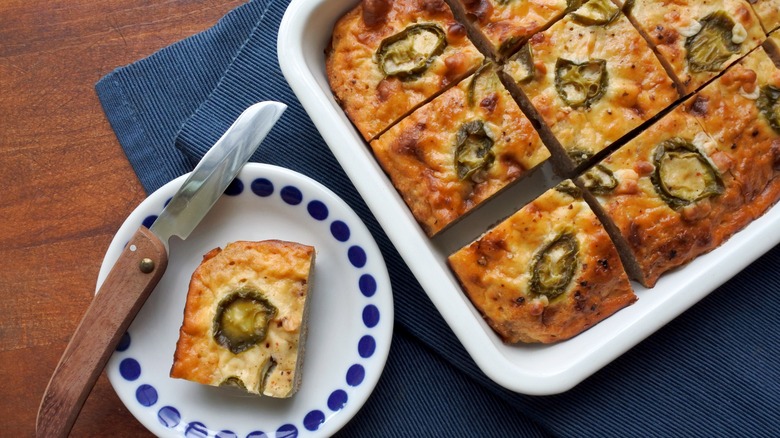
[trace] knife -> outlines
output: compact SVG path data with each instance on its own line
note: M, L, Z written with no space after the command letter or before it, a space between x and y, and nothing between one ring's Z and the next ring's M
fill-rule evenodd
M277 102L261 102L246 109L225 133L204 156L149 229L142 225L128 242L86 312L65 350L46 388L37 416L36 433L38 437L67 437L88 395L126 330L165 272L168 260L168 241L173 235L185 240L223 193L288 106Z

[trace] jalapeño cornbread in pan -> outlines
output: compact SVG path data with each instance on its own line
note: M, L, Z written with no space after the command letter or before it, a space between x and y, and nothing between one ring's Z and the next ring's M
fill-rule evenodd
M479 39L484 40L481 44L495 59L502 59L514 52L520 44L533 34L543 29L562 16L564 12L575 4L580 4L579 0L528 0L518 1L496 0L452 0L450 3L456 11L461 12L478 31Z
M561 166L576 167L672 104L680 97L672 81L649 46L616 5L607 0L590 0L543 32L536 34L505 64L504 69L522 92L528 111L535 111L549 128L553 138L545 137L545 143L572 161Z
M693 92L757 46L765 39L765 32L747 0L634 0L628 13L635 25L655 47L673 75L684 95Z
M331 43L326 52L326 71L334 96L366 141L372 139L424 101L476 70L484 58L468 38L464 26L455 20L450 9L443 0L373 0L361 2L336 23Z
M371 143L375 156L426 233L431 237L512 182L518 180L549 157L549 153L534 128L499 80L495 65L489 63L480 68L477 72L411 114Z
M224 249L217 248L204 255L202 262L192 274L183 319L170 376L212 386L235 386L250 393L279 398L291 397L297 390L301 380L309 303L309 290L315 255L314 247L292 242L270 240L258 242L241 241L228 244Z
M716 248L775 204L780 196L780 77L780 30L775 30L778 0L601 0L563 2L538 0L447 0L448 35L464 38L443 66L456 66L457 75L432 69L444 54L433 41L441 41L415 26L441 2L365 0L337 23L327 57L327 74L336 98L363 135L379 163L428 237L477 239L449 256L447 261L465 293L490 326L507 342L554 342L570 338L635 301L628 277L651 289L662 275ZM483 204L503 202L518 192L497 193L512 184L524 184L523 176L549 158L557 179L571 178L545 194L488 231L457 221ZM408 98L414 79L435 78L417 100ZM488 59L485 63L468 39L472 37ZM386 57L380 43L400 54ZM390 118L380 106L386 104L396 110Z
M571 338L613 314L636 300L616 249L600 222L571 181L567 180L549 190L479 238L450 256L449 263L470 299L488 323L505 342L550 343Z
M733 223L735 203L729 201L739 196L740 184L728 170L728 161L715 141L705 133L695 118L685 112L682 105L665 116L580 177L580 181L595 197L603 212L607 226L614 226L617 246L623 250L625 266L631 277L647 287L652 287L663 273L685 264L718 246L745 224Z
M698 120L705 130L718 144L718 150L714 152L712 158L722 172L730 174L738 189L724 192L722 201L731 211L729 221L712 232L727 234L734 232L762 214L777 201L780 196L780 142L780 71L760 46L729 69L720 77L705 87L685 103L686 110Z

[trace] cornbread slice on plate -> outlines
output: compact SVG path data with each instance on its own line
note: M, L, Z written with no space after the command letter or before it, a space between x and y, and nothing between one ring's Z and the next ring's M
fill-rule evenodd
M476 70L484 58L467 37L465 27L455 19L444 0L366 0L359 4L340 19L335 25L330 46L326 49L326 73L335 97L355 126L366 140L371 140L419 105Z
M291 397L300 386L308 315L309 291L315 255L314 247L292 242L270 240L258 242L241 241L230 243L223 249L217 248L206 254L191 277L183 319L170 376L212 386L236 386L250 393L279 398Z
M549 137L543 139L555 151L569 159L561 165L571 168L579 166L669 106L680 97L672 81L646 42L616 5L607 0L591 0L544 31L535 35L504 65L504 71L516 85L522 103L549 127Z
M692 93L764 41L765 33L758 19L747 0L712 0L708 1L688 0L635 0L629 11L629 16L637 27L660 54L684 95Z
M526 175L549 157L549 153L534 128L499 80L494 64L487 64L476 73L417 110L371 143L375 156L425 232L433 236L502 189Z
M558 19L570 8L572 1L566 0L531 0L517 1L495 0L455 0L451 2L453 8L468 20L470 24L476 28L483 47L497 59L502 59L511 54L529 37Z
M696 119L685 111L685 107L680 106L586 172L579 180L594 198L597 212L603 219L623 254L625 266L631 277L647 287L653 287L661 275L670 270L686 264L695 258L719 246L729 237L746 225L741 197L742 184L730 170L729 160L717 142L707 135Z
M567 180L549 190L472 243L449 256L449 263L471 301L495 332L506 342L551 343L571 338L608 317L636 300L616 249L600 222L571 181Z

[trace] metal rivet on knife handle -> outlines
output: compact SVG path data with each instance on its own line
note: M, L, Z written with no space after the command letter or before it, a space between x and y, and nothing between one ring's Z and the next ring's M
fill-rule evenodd
M144 273L150 273L154 270L155 266L155 264L153 260L149 258L145 258L140 261L139 266L140 271Z

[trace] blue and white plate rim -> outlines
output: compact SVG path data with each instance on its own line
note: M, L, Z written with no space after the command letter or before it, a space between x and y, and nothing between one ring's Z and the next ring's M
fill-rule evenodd
M305 364L304 382L296 397L318 398L305 401L312 406L302 416L299 405L289 410L296 415L263 425L262 413L239 424L220 424L190 417L187 411L190 400L179 400L179 405L166 402L165 392L168 384L181 385L183 381L176 381L167 377L168 368L144 367L144 361L151 353L133 349L135 332L143 330L137 326L157 297L168 295L156 290L124 337L106 368L109 379L123 403L141 423L158 436L245 436L249 437L274 436L328 436L343 427L360 409L376 386L389 353L393 326L393 304L389 276L380 251L371 234L356 213L340 198L328 188L309 177L285 168L261 163L248 163L214 207L218 212L224 202L256 203L264 208L257 215L278 215L285 219L305 217L307 232L313 232L324 239L329 249L343 252L348 264L360 273L357 283L351 285L353 299L361 309L362 332L358 329L350 347L357 356L346 361L343 371L343 381L334 385L308 381L307 375L316 373L316 357L312 358L309 344ZM116 234L105 256L97 282L98 288L131 235L142 224L148 226L188 176L183 175L154 192L131 213ZM171 262L161 285L175 266L177 242L171 241ZM215 227L209 221L209 216L220 214L210 212L188 241L198 234L200 228ZM315 269L315 284L321 276L316 268L324 268L319 247ZM156 380L166 380L158 389L144 377L157 373ZM180 326L183 307L183 301L176 311ZM274 415L284 417L287 410L274 410ZM214 242L213 247L221 246L228 242ZM295 230L292 236L286 234L287 240L294 240ZM315 373L309 372L309 367L315 367ZM316 386L316 391L305 391Z

